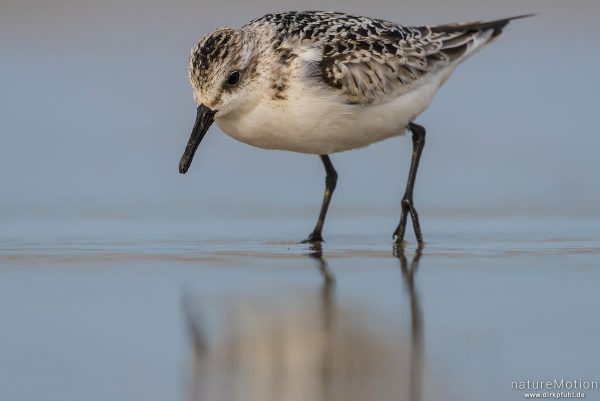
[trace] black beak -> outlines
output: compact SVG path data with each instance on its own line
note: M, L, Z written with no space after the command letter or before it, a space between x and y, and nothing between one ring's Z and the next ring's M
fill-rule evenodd
M208 130L214 121L214 117L216 112L201 104L197 109L197 117L189 140L179 164L179 173L184 174L188 171L195 153L200 143Z

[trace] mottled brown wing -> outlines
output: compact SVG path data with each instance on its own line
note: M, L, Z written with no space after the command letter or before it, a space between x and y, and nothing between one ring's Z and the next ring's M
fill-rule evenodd
M426 76L433 74L450 65L461 61L470 53L500 34L503 28L512 18L492 22L416 27L402 27L374 19L374 26L361 29L355 25L349 26L344 25L342 31L331 37L322 45L322 59L319 64L320 79L328 85L336 89L346 102L360 104L371 104L385 102L413 90L426 82Z

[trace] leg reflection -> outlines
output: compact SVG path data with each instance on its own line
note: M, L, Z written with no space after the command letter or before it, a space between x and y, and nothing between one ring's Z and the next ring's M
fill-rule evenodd
M411 319L411 344L410 365L409 398L410 401L419 401L423 398L421 392L422 384L423 360L423 319L418 294L415 287L414 278L418 268L420 259L422 255L422 247L417 248L409 266L409 264L404 249L398 245L394 247L394 254L400 261L401 269L409 299Z
M322 329L323 349L321 354L320 371L320 397L322 401L328 401L332 399L333 385L334 357L334 352L335 340L334 329L335 311L334 296L335 278L331 271L327 262L323 255L321 243L313 243L309 249L310 251L309 256L317 261L319 270L323 278L323 286L321 292Z
M324 281L323 290L324 298L331 297L331 293L335 284L335 278L330 269L328 264L326 260L323 256L322 245L319 243L314 243L309 248L309 256L317 261L319 270L322 276Z

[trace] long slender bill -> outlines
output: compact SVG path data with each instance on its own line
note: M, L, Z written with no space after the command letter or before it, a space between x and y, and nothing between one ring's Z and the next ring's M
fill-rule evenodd
M179 163L179 173L184 174L188 171L195 153L200 143L208 130L214 121L214 116L217 113L204 105L200 105L197 110L197 116L191 135L181 159Z

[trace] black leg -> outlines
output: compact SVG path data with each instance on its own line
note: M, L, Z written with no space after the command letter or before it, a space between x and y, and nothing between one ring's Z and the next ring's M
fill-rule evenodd
M326 178L325 183L326 185L319 217L315 227L311 234L303 241L304 243L321 242L323 241L322 235L322 231L331 198L337 183L337 173L330 160L328 155L322 155L320 156L326 171Z
M410 214L412 220L416 238L420 245L423 241L417 212L413 204L413 193L416 176L420 159L425 143L426 132L424 127L410 122L408 127L412 134L413 150L411 164L406 189L402 201L402 212L399 224L394 233L394 237L397 243L402 243L404 237L408 214Z

